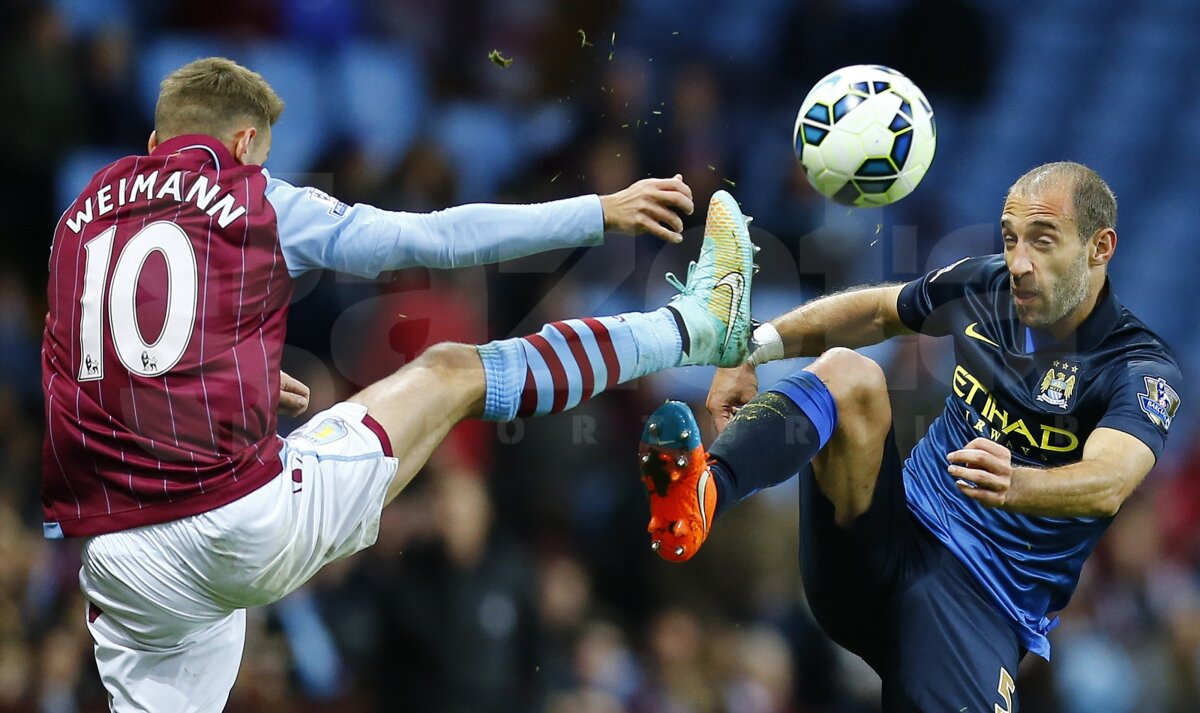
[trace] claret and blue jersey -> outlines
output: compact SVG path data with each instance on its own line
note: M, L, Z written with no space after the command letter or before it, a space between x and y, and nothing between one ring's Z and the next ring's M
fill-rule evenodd
M1014 624L1026 648L1048 659L1050 647L1045 635L1054 626L1050 615L1064 608L1076 586L1082 566L1112 518L1034 516L988 508L961 495L948 471L947 455L982 435L1011 449L1014 465L1050 468L1080 461L1088 437L1097 428L1113 428L1140 439L1159 457L1177 407L1180 375L1176 360L1164 343L1119 303L1107 285L1093 312L1074 333L1062 341L1020 323L1011 297L1009 276L1002 255L966 259L905 285L898 300L899 317L908 327L927 335L953 337L955 361L945 408L905 462L904 481L909 509L922 524L962 562Z
M293 279L309 270L326 268L365 277L412 266L450 268L498 262L554 248L599 244L604 236L603 209L596 195L526 206L475 204L427 214L386 211L366 205L348 205L316 189L294 186L270 176L263 167L238 164L225 146L208 135L184 135L162 142L150 155L124 157L99 170L58 222L50 257L47 325L43 343L43 385L47 400L43 468L44 531L47 537L89 536L178 519L215 509L240 498L279 475L282 440L276 433L280 364Z

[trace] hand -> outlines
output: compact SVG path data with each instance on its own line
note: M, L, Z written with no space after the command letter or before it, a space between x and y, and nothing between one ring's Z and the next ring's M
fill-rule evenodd
M683 181L681 175L677 174L672 179L643 179L618 192L600 197L604 218L605 229L630 234L648 232L668 243L678 243L682 241L682 221L678 213L690 215L694 210L691 189Z
M758 394L758 381L754 366L747 364L734 368L718 369L711 385L706 402L706 406L714 422L716 432L720 434L739 410L743 406Z
M280 375L280 397L278 411L282 415L294 417L303 414L308 407L310 390L306 385L281 370Z
M975 438L962 449L948 454L947 458L951 464L948 469L949 474L956 479L956 486L963 495L988 507L995 508L1011 505L1010 500L1013 468L1009 449L987 438Z

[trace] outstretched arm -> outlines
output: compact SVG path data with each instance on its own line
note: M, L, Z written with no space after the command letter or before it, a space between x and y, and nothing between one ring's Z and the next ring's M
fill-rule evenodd
M955 478L957 487L963 495L986 506L1033 515L1060 517L1113 517L1154 465L1155 457L1151 448L1134 436L1115 429L1098 428L1087 438L1081 460L1075 464L1045 469L1012 466L1010 450L986 438L976 438L960 450L949 454L949 476Z
M668 242L680 242L682 222L678 214L693 212L691 191L678 175L670 179L644 179L617 193L601 197L592 195L539 204L521 205L471 204L431 213L391 212L363 204L350 206L318 190L298 187L269 177L266 196L277 216L280 244L290 273L297 275L309 269L326 268L372 278L382 271L417 266L452 268L499 262L553 249L600 244L606 230L629 233L648 232Z
M600 197L603 214L605 230L628 234L647 232L667 242L678 243L682 241L682 221L679 214L691 215L694 210L693 196L690 188L677 173L672 179L643 179L618 192Z
M813 300L769 322L780 337L782 352L777 355L761 355L755 363L766 361L763 357L784 358L819 355L829 348L837 346L855 348L875 344L893 336L912 332L900 320L896 303L903 285L885 285L854 289Z
M901 321L896 306L902 285L886 285L855 289L820 298L805 304L757 329L752 340L750 358L743 366L718 371L711 386L706 405L719 432L745 403L755 396L757 391L756 364L783 358L819 355L829 348L839 346L853 348L874 344L893 336L912 332Z
M961 259L907 284L858 288L814 300L756 329L751 341L751 351L745 366L719 373L710 391L708 404L719 430L744 402L743 397L755 387L753 365L782 358L819 355L831 347L857 348L877 343L891 337L916 331L933 336L949 335L950 316L959 312L967 294L984 289L997 272L1004 270L1001 256L981 256Z

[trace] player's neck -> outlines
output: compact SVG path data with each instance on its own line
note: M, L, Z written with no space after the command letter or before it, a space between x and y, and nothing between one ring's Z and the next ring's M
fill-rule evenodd
M1077 330L1095 310L1107 282L1106 275L1101 274L1098 279L1093 279L1091 288L1088 294L1078 307L1053 326L1048 329L1055 339L1060 341Z

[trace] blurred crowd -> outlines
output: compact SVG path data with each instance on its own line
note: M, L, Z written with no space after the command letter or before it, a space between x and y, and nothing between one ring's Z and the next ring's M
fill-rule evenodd
M39 356L48 247L55 219L93 172L112 158L145 150L158 83L166 72L201 55L224 53L265 74L288 102L268 165L275 175L322 188L343 200L419 212L475 200L523 202L616 190L644 176L682 174L698 198L682 248L613 234L603 247L454 272L409 270L370 281L309 274L296 283L284 368L312 386L312 411L327 407L443 340L476 342L534 331L543 321L657 305L670 295L661 273L684 271L698 244L708 195L724 187L752 214L763 271L756 277L756 314L765 319L822 293L869 281L910 279L963 255L997 251L995 221L1004 187L1035 163L1069 158L1097 165L1124 202L1113 284L1120 297L1177 347L1188 378L1200 340L1194 314L1169 297L1190 278L1195 203L1163 198L1153 139L1174 130L1176 118L1137 116L1142 152L1114 158L1119 137L1099 134L1110 102L1141 97L1143 76L1117 71L1147 53L1195 67L1200 51L1180 44L1200 23L1187 1L1005 3L998 0L629 0L581 4L556 0L3 0L0 39L12 105L0 122L0 450L0 712L82 713L105 710L76 581L79 543L42 540L37 489L42 432ZM376 546L330 567L284 602L251 613L246 653L228 711L372 711L606 713L867 713L877 710L878 679L861 661L828 643L807 612L798 573L795 482L761 494L724 515L704 551L683 567L663 563L646 547L644 492L635 475L635 444L645 416L667 396L701 407L711 371L693 368L618 389L571 413L542 420L461 425L384 517ZM1168 454L1111 527L1052 640L1054 665L1027 656L1017 683L1023 712L1179 713L1200 710L1200 444L1192 387L1186 384ZM909 199L887 210L851 211L831 205L809 190L787 144L796 108L811 84L833 68L859 62L894 65L924 87L939 117L939 154L925 183ZM941 408L951 363L946 344L912 338L869 350L889 373L899 442L911 445ZM1113 84L1087 77L1074 96L1101 114L1089 129L1039 97L1064 96L1093 33L1136 54L1102 65ZM1088 141L1049 143L1048 114ZM1084 39L1044 29L1088 17ZM764 383L803 365L794 361L762 369ZM1194 141L1170 154L1181 165L1200 152ZM493 48L513 62L506 67L487 58Z

